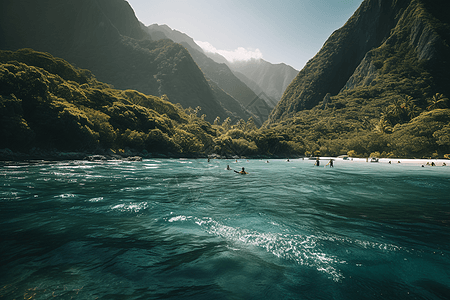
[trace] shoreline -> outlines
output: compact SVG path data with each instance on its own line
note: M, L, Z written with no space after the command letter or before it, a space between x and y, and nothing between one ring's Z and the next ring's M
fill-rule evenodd
M67 152L51 150L34 149L27 153L19 152L15 152L8 149L0 149L0 163L11 162L51 161L64 161L68 160L91 161L104 161L111 160L134 161L139 161L143 159L154 159L169 158L177 159L181 158L192 159L273 159L288 159L288 157L262 155L240 157L238 156L222 156L215 154L195 154L175 155L172 153L163 154L143 152L127 151L124 153L118 154L106 151L100 151L95 153L89 152ZM318 158L323 161L332 160L347 163L360 163L389 164L394 165L401 164L423 166L431 166L432 162L436 166L450 166L450 160L442 158L433 159L393 158L378 158L378 162L371 162L370 158L334 157L325 156L323 157L294 157L289 157L291 160L299 159L312 161Z
M350 157L347 159L336 157L319 157L320 160L328 160L332 159L336 161L353 163L360 163L389 164L389 161L392 165L403 164L410 165L427 166L433 163L437 166L450 166L450 159L422 159L400 158L378 158L378 162L371 162L370 159L364 158L352 158Z

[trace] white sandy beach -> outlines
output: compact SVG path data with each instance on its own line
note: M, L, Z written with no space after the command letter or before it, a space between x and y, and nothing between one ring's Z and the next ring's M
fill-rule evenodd
M446 159L414 159L392 158L379 158L377 163L387 164L391 163L392 164L404 164L421 166L425 166L432 165L433 162L435 166L445 166L450 167L450 160ZM346 159L339 157L320 157L320 160L328 160L332 159L336 161L360 163L371 163L370 159L362 158L353 158L349 157Z

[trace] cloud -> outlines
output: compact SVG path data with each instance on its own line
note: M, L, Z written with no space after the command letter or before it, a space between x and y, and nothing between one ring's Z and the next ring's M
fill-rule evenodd
M220 50L216 48L208 42L194 41L206 52L217 53L221 55L231 62L236 61L244 61L254 59L259 59L263 58L263 55L259 49L255 49L240 47L232 51L228 50Z

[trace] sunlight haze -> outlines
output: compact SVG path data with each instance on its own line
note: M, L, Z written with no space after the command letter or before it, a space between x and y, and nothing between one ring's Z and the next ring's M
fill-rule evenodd
M172 0L157 1L139 0L128 0L134 10L138 19L145 25L157 24L161 25L165 24L174 29L187 34L206 50L219 53L230 59L262 58L272 63L285 63L299 70L318 52L328 37L336 30L343 26L361 4L363 0L303 0L289 1L255 0L245 1L229 0L225 1L211 0L198 0L194 1Z

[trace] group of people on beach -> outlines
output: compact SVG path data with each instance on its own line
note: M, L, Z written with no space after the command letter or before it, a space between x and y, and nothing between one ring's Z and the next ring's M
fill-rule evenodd
M242 174L250 174L244 169L246 168L242 167L241 171L238 171L231 169L229 165L228 164L226 170L233 170L235 173ZM334 161L333 159L329 159L328 163L324 167L329 166L330 168L334 167ZM317 157L315 161L314 166L320 166L320 159ZM429 163L428 161L426 164L426 166L435 166L437 165L433 162ZM447 166L445 162L441 164L443 165L441 166ZM286 161L286 162L290 162L289 157ZM268 159L265 163L269 163ZM390 161L387 163L391 164L392 162ZM421 165L421 167L425 167L425 165ZM399 160L398 163L401 163ZM208 158L208 162L210 161ZM236 162L238 162L237 159Z

